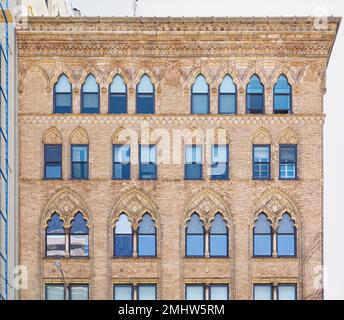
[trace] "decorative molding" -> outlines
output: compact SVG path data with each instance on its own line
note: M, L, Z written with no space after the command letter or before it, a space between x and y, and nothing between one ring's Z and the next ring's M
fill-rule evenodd
M271 144L272 142L272 137L269 131L265 128L259 128L256 132L254 137L252 141L255 144Z
M89 138L87 133L84 128L79 127L75 129L70 136L70 143L73 144L89 144Z
M296 132L291 128L285 128L281 134L281 136L279 142L281 144L298 144L299 142L299 138Z
M42 140L43 144L62 144L63 142L62 136L60 131L55 127L51 127L44 133L43 138Z
M119 115L102 114L98 115L71 114L67 115L49 114L19 114L19 124L48 124L52 125L59 124L73 124L77 125L88 124L117 124L124 127L130 125L140 125L144 122L150 125L202 125L206 124L211 125L219 125L223 126L233 124L233 125L254 124L262 125L277 124L293 125L294 124L323 124L325 116L320 114L284 115L237 115L233 116L213 115L198 116L192 115L156 115L144 116L135 114Z

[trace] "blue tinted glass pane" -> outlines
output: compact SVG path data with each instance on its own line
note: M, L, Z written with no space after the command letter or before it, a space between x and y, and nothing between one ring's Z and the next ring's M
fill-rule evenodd
M91 74L89 75L88 75L82 87L83 92L91 92L95 93L98 92L99 88L99 87L94 76Z
M296 286L292 285L279 285L278 288L278 300L296 300Z
M122 145L118 146L114 146L114 161L118 163L126 164L130 163L130 146L128 145Z
M270 168L269 164L255 164L254 167L254 178L261 179L269 179L270 175Z
M114 288L114 300L132 300L132 286L130 285L115 285Z
M142 285L138 286L138 300L156 300L156 286L154 285Z
M277 93L287 94L291 93L291 87L289 83L288 84L288 79L283 75L282 75L278 78L277 82L274 87L274 92Z
M280 155L282 163L283 162L296 162L296 148L292 146L284 146L280 148L281 155Z
M210 235L210 256L227 256L228 254L227 240L227 236L225 235Z
M194 215L193 213L189 222L188 221L187 231L190 235L191 233L198 234L196 233L201 234L204 232L204 226L202 221L199 216L199 215L194 213Z
M266 146L267 147L259 147L255 146L254 149L254 162L269 162L270 160L270 148Z
M209 87L207 82L204 76L202 75L198 75L193 85L192 86L192 93L208 93Z
M60 94L56 93L55 96L55 112L58 113L71 113L72 105L72 98L71 94Z
M219 285L215 286L210 286L210 300L228 300L228 286L222 286Z
M47 231L47 233L52 234L60 233L64 233L64 224L63 220L61 220L59 215L55 213L56 214L53 214L51 218L48 222Z
M46 300L64 300L64 297L65 289L63 285L60 286L56 285L46 285Z
M123 80L121 76L117 74L114 78L110 86L110 92L113 93L123 93L125 94L127 90L126 85Z
M60 93L66 93L71 92L72 88L71 84L68 79L66 75L64 74L63 74L59 77L58 81L55 86L55 92Z
M187 256L204 256L204 236L202 235L187 235L187 253L186 251Z
M114 244L115 252L115 256L125 256L129 257L132 256L133 252L133 239L131 234L127 234L123 235L116 234L115 237L115 246Z
M123 165L116 163L118 164L114 164L114 179L120 179L129 180L130 178L130 164Z
M257 256L271 256L272 252L272 242L271 244L272 239L271 235L254 235L254 255Z
M156 254L156 236L154 235L144 235L140 234L138 237L138 256L155 256Z
M282 110L289 111L290 107L290 96L288 95L275 95L274 100L274 109L277 110Z
M115 232L117 234L132 234L132 230L131 223L126 214L122 213L116 223Z
M49 256L65 256L66 252L66 248L65 239L66 241L65 235L55 235L49 234L47 235L46 244L46 255Z
M61 167L61 165L59 164L47 164L45 168L45 177L48 179L60 179L62 174Z
M220 180L223 179L228 179L228 164L226 163L216 163L211 165L211 178Z
M82 112L85 113L97 113L99 110L99 94L97 93L84 93L83 96L83 108Z
M234 83L233 84L233 79L228 75L226 75L223 80L220 86L220 93L235 93L236 91L236 87Z
M137 88L138 93L153 93L154 91L154 87L149 76L146 74L144 74L141 78Z
M88 300L88 286L84 285L85 286L80 286L72 285L70 291L70 300Z
M111 94L110 99L110 113L119 114L127 113L127 99L126 95L117 95Z
M154 95L144 95L138 94L137 101L137 113L144 114L153 114L154 112Z
M263 95L253 95L249 94L247 97L247 110L251 113L263 113L264 102Z
M209 98L208 94L194 94L196 93L192 94L192 113L195 114L208 114L208 106Z
M254 299L257 300L272 300L272 289L271 285L265 285L267 286L260 285L254 287Z
M226 114L235 114L236 112L236 96L233 94L220 94L219 101L219 113Z
M70 255L75 257L76 256L81 257L90 255L89 254L89 246L88 242L89 238L88 235L71 235L70 238Z
M60 145L46 145L45 148L45 161L50 162L61 162L62 156L62 146Z
M189 285L191 286L186 286L186 300L204 300L204 289L203 285Z
M257 75L253 75L250 80L249 84L247 86L247 93L263 93L263 87L260 81L260 79Z
M88 164L86 163L73 163L72 166L72 178L77 179L87 179L88 177Z
M148 179L148 180L152 179L156 179L157 175L156 165L154 164L140 164L140 178L143 179Z
M185 179L202 179L202 164L185 164Z
M185 162L189 164L194 163L202 164L202 146L198 145L187 145L185 148Z
M296 177L296 168L295 164L281 164L280 167L280 178L283 179L295 179Z
M82 214L83 213L77 213L72 221L71 233L75 234L79 233L80 234L88 234L89 228L88 230L87 222L84 218Z
M295 240L294 235L282 235L278 234L277 237L277 252L278 256L294 256L295 254Z
M88 147L86 146L72 146L72 161L75 162L86 162L88 159Z
M155 234L156 230L154 221L150 215L151 214L145 214L142 219L139 223L139 230L138 228L139 234Z

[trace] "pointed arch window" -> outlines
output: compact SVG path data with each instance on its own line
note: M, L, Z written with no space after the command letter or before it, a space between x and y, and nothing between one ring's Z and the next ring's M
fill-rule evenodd
M277 114L287 114L292 112L292 88L288 81L288 80L286 76L282 74L278 79L274 87L274 113Z
M46 257L57 256L66 256L66 236L64 227L64 223L59 214L55 213L51 217L51 218L48 222L46 229Z
M99 91L99 85L96 80L94 76L92 74L88 75L85 81L82 86L81 105L81 113L99 113L100 102Z
M285 213L279 223L277 230L277 256L282 257L291 257L296 256L296 228L294 222L289 214Z
M228 256L228 229L226 223L223 218L223 216L219 213L217 213L214 218L214 219L211 223L209 239L209 251L210 257L224 257Z
M65 74L61 74L54 86L54 113L71 113L72 111L72 86L70 82Z
M131 222L126 214L122 213L119 217L116 223L114 230L114 257L133 257L133 232Z
M154 221L151 216L151 215L147 213L143 215L142 219L139 223L138 232L138 237L137 241L138 241L137 245L138 249L138 256L141 257L154 257L157 255L156 236L156 229Z
M205 253L205 230L204 225L197 213L193 213L187 225L186 232L186 256L191 257L204 257Z
M191 89L191 113L194 114L208 114L209 112L210 106L209 108L210 103L209 86L207 82L205 77L201 74L199 75L198 75Z
M69 243L70 255L72 257L85 257L89 256L89 229L87 225L87 221L84 217L82 213L78 212L75 216L71 223L70 236L70 245Z
M235 85L231 76L227 74L223 79L223 80L219 88L219 113L222 114L236 114L237 110L237 92L236 85Z
M110 84L109 97L109 113L116 114L123 114L127 113L127 87L123 80L123 79L118 73L113 79L112 83Z
M264 86L261 82L260 78L256 75L253 75L247 85L246 90L246 112L250 114L263 114L264 112Z
M137 91L136 98L136 113L141 114L154 114L155 112L155 89L153 84L150 78L147 74L144 74L141 78L139 84L138 82L136 93Z
M254 256L263 257L271 257L272 255L273 244L272 229L271 223L268 218L266 214L261 213L258 217L253 230L253 246Z

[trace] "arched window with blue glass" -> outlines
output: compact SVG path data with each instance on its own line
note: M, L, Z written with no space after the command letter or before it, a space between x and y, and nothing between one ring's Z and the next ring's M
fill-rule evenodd
M273 249L273 236L271 222L265 213L260 213L255 223L253 231L253 252L254 256L261 257L271 257Z
M211 223L209 235L209 251L210 257L226 257L229 255L228 244L229 244L228 237L228 230L226 222L221 214L217 213Z
M210 103L209 86L205 77L201 74L199 74L196 78L194 84L192 85L191 92L191 113L194 114L208 114L210 109Z
M126 214L122 213L116 222L114 230L114 257L133 257L133 231L131 222Z
M90 74L89 74L85 80L85 81L82 86L81 101L81 113L88 113L90 114L95 113L99 113L100 102L99 91L99 84L98 84L94 75Z
M54 113L72 113L72 86L70 82L65 74L61 74L54 86Z
M87 223L87 221L82 213L78 212L74 217L72 221L71 220L70 236L69 249L71 257L85 257L89 256L89 229Z
M109 113L116 114L123 114L127 113L127 86L123 80L123 79L118 73L113 79L112 83L110 84L109 91Z
M155 223L150 214L145 213L139 223L138 232L137 245L138 257L156 257L157 253L156 228Z
M141 77L140 81L137 86L136 91L136 113L141 114L154 114L155 112L155 89L153 84L150 78L147 74L145 74Z
M292 88L288 81L287 77L286 76L282 74L278 79L275 85L274 86L274 113L277 114L287 114L292 112Z
M46 248L45 252L47 257L56 256L66 256L66 235L63 221L58 213L54 213L51 217L47 224L46 231Z
M264 112L264 86L261 82L260 78L255 74L250 78L250 80L248 84L247 83L246 92L246 113L251 114L263 114Z
M231 76L227 74L223 79L222 83L219 87L219 113L222 114L236 114L237 110L237 89L235 84Z
M200 217L197 213L193 213L190 219L187 224L186 231L186 256L191 257L204 257L205 253L205 231L204 224Z
M296 228L294 222L289 214L285 213L282 217L280 221L277 230L277 256L282 257L291 257L296 256L296 243L297 245Z

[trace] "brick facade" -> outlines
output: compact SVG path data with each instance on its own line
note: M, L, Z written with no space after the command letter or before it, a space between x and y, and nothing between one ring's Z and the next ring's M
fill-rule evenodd
M298 299L323 299L323 290L318 284L322 275L323 253L323 102L326 68L340 20L329 17L327 29L317 29L313 19L303 18L153 19L61 18L30 18L28 25L18 29L19 63L20 197L20 264L28 267L28 289L21 291L21 299L44 299L44 283L62 283L54 264L55 259L45 258L45 227L52 213L59 212L67 225L75 212L82 210L90 226L90 257L85 259L64 258L61 262L68 283L89 283L91 299L112 299L112 284L117 283L157 283L158 299L184 299L184 284L189 283L229 283L232 299L252 299L252 283L296 283ZM140 141L142 132L164 129L173 137L173 130L189 129L193 138L198 137L197 130L213 129L217 132L221 131L230 147L230 180L211 181L207 170L209 163L203 166L203 181L185 181L183 163L158 164L158 179L154 181L138 180L138 165L132 164L130 181L112 180L112 142L123 139L118 135L120 127L138 131ZM157 258L113 258L113 228L116 218L123 210L137 224L144 212L148 211L156 222L158 239ZM216 212L221 212L228 223L230 238L230 258L185 258L185 225L193 212L198 212L207 227ZM266 212L275 229L283 213L289 212L297 228L297 258L253 258L252 233L255 219L260 212ZM89 142L90 178L84 182L71 180L70 141ZM128 115L108 115L108 87L116 73L122 76L128 87ZM258 74L265 88L265 115L245 115L245 88L252 74ZM271 181L252 181L252 143L271 143ZM95 76L100 86L100 115L80 114L80 87L90 72ZM53 114L53 87L61 73L66 74L73 87L73 115ZM190 90L196 76L202 73L210 86L210 115L190 115ZM135 115L136 85L143 74L149 75L155 87L155 115ZM286 75L293 91L293 114L273 115L273 87L281 73ZM298 144L298 179L294 181L279 181L279 144ZM44 143L63 143L62 181L44 180ZM218 88L226 74L230 74L237 87L238 111L236 115L218 115ZM160 150L173 149L164 139L150 135ZM137 158L137 144L133 143L132 159Z

